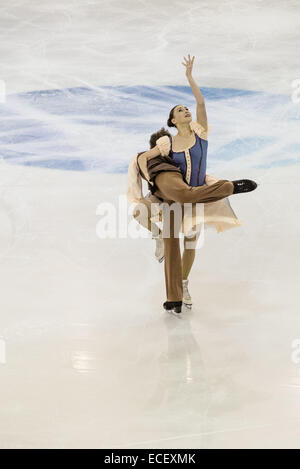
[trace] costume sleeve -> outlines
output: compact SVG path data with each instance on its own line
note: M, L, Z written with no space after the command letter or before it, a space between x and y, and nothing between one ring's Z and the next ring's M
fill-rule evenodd
M207 129L206 131L203 127L202 129L203 129L202 131L201 138L205 140L208 140L208 135L210 132L210 124L209 126L208 124Z
M170 151L170 141L168 136L166 135L164 136L163 136L158 139L157 138L156 144L158 147L162 156L168 156Z
M191 129L194 130L197 135L201 138L205 140L208 140L208 135L210 131L210 126L209 124L207 130L200 124L196 121L192 121L190 124Z

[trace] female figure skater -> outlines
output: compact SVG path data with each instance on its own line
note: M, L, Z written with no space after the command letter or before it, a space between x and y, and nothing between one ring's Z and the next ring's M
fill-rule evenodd
M156 144L150 151L139 154L132 163L137 170L148 180L151 191L155 198L170 205L176 202L177 204L192 203L194 208L197 202L202 203L211 209L216 221L225 207L231 211L231 217L237 220L231 208L229 203L216 207L216 202L226 198L230 195L254 190L257 186L255 182L247 179L235 181L222 180L206 175L207 135L208 129L205 105L203 96L192 78L191 73L194 57L191 61L190 56L184 65L187 69L186 74L197 102L197 121L193 123L190 112L185 106L177 105L170 111L168 126L177 128L178 133L173 139L169 134L157 139ZM191 299L187 288L188 278L195 256L195 249L186 249L181 260L178 235L179 227L174 218L174 212L169 212L170 218L170 232L168 237L163 236L165 260L165 273L167 300L164 304L164 308L173 312L180 313L182 304L183 291L186 304L191 304ZM199 231L190 240L197 242ZM242 224L238 221L234 226ZM144 197L137 197L141 201ZM218 231L225 231L221 227ZM142 166L145 171L140 171ZM129 181L133 182L132 176Z

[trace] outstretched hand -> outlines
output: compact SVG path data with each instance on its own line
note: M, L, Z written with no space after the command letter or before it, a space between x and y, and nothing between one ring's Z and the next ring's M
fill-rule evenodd
M186 68L186 75L190 75L192 74L192 70L195 56L194 55L192 59L190 58L190 54L188 54L188 61L184 56L185 64L183 61L182 63Z

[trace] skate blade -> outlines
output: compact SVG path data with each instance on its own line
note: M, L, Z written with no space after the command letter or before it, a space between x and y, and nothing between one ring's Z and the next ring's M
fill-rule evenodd
M175 308L169 309L165 309L164 307L164 312L174 315L177 317L180 317L182 314L182 308L180 312L176 311L176 309Z
M176 312L176 311L172 309L170 310L166 310L166 312L173 316L178 317L176 318L181 318L182 314L182 312Z
M192 304L189 304L183 303L184 306L189 309L192 309Z

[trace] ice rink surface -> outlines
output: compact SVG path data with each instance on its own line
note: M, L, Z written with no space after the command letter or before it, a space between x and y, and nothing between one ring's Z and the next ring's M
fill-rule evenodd
M146 1L8 1L0 0L1 85L7 94L0 104L0 370L0 448L300 448L299 187L300 103L295 93L300 74L299 65L300 7L297 1L190 1L184 2ZM230 201L243 226L222 233L206 230L204 246L197 250L189 282L194 305L179 318L164 313L165 290L163 265L156 262L152 238L98 238L96 228L100 218L97 208L103 202L112 203L119 217L121 201L126 192L126 167L136 152L147 149L150 134L165 124L170 109L176 104L188 104L195 120L195 106L181 61L189 53L195 56L193 76L205 95L211 132L208 155L208 172L224 179L252 178L261 184L254 193L231 196Z

